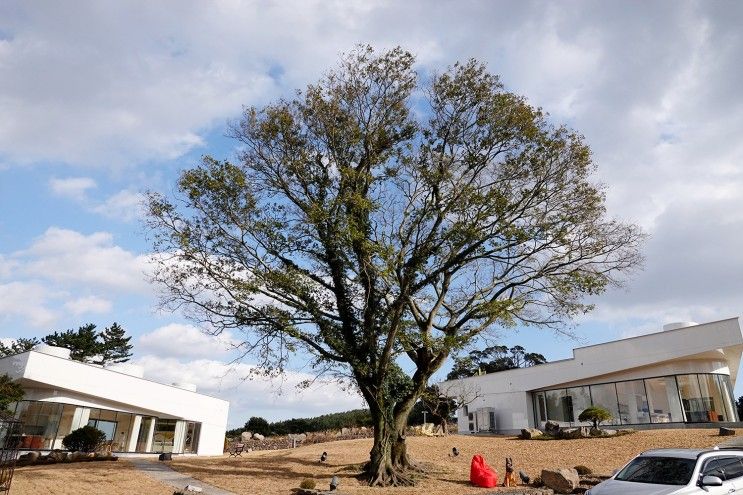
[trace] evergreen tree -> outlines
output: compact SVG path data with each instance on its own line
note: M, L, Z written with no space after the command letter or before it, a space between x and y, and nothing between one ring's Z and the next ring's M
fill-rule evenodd
M101 363L100 357L103 353L103 345L98 339L99 334L95 330L97 325L91 323L78 327L77 331L70 329L63 332L55 332L43 338L43 342L49 345L63 347L71 350L71 359L83 362L92 363Z
M101 339L102 352L98 364L118 363L127 362L132 355L131 350L133 346L130 344L131 336L125 337L125 331L118 323L114 322L111 326L106 328L100 335Z
M9 412L8 406L23 399L24 393L23 389L19 383L11 379L8 374L0 375L0 411Z
M7 346L0 341L0 357L3 357L11 355L17 354L31 350L35 346L41 342L36 338L34 337L29 339L27 338L19 338L12 342L10 346Z

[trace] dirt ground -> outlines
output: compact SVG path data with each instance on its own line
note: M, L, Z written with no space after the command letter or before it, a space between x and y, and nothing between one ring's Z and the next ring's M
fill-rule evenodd
M10 493L14 495L48 494L59 495L99 494L112 495L172 495L174 489L150 478L145 474L138 471L128 462L120 460L108 462L92 462L65 464L57 464L45 466L29 466L16 469L12 482Z
M367 460L371 444L370 439L340 441L306 446L294 449L245 453L239 458L222 457L206 458L177 458L171 464L174 468L198 479L242 495L288 495L305 477L316 480L318 488L326 488L332 476L337 475L341 481L339 492L350 495L368 495L393 492L402 495L421 495L482 494L484 490L469 486L469 471L471 456L480 453L502 478L505 457L512 457L516 471L523 470L532 477L539 474L542 468L586 466L599 474L609 474L639 452L653 448L675 447L682 448L699 448L712 446L723 440L714 429L642 431L617 438L585 439L554 441L518 440L513 437L478 437L454 435L441 438L409 437L409 450L412 457L428 467L429 473L416 487L380 490L363 486L355 477L362 463ZM89 493L111 495L171 495L173 490L137 471L123 459L116 462L65 464L17 468L11 491L15 495L47 494L61 495ZM460 450L460 457L453 458L448 455L454 445ZM319 457L324 450L328 452L328 462L320 465Z
M409 452L414 459L429 466L429 476L415 487L394 489L394 493L405 495L482 494L484 489L471 487L469 483L470 460L474 454L482 454L499 475L503 477L505 457L512 457L516 471L523 470L532 477L539 474L542 468L586 466L598 474L609 474L637 454L647 449L668 447L689 448L711 447L721 441L716 429L689 429L643 431L615 438L583 439L555 441L519 440L513 437L478 437L454 435L442 438L409 437ZM316 480L318 488L326 488L332 476L337 475L341 479L340 492L351 495L365 495L378 494L380 490L363 486L355 478L361 464L367 460L372 440L362 439L311 445L294 449L245 453L239 458L184 458L173 461L173 467L196 478L239 494L286 495L306 477ZM328 461L323 466L318 462L322 451L328 451ZM454 445L460 450L460 457L453 458L448 455Z

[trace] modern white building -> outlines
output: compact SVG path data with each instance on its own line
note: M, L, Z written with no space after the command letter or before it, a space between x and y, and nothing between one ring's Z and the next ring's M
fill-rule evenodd
M572 358L540 365L444 382L439 386L449 396L463 399L469 403L457 411L459 433L495 432L512 434L529 427L543 427L547 420L557 421L564 426L588 425L578 421L579 414L590 405L600 406L611 412L613 419L610 424L644 428L652 428L719 425L738 421L733 392L743 351L743 335L737 318L702 324L687 322L665 325L663 331L616 341L574 349Z
M20 450L63 449L62 439L72 431L86 425L95 426L106 434L108 445L113 452L157 453L161 452L221 455L223 450L229 402L197 393L195 386L187 384L167 385L144 379L142 368L127 363L103 367L70 360L70 350L40 344L33 350L0 359L0 374L7 373L10 377L19 381L25 390L24 400L11 407L15 414L24 424Z

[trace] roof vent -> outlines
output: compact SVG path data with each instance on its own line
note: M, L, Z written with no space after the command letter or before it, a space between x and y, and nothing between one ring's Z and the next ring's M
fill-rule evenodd
M41 343L35 346L33 350L40 353L65 359L70 359L71 350L63 347L53 346L46 344Z
M172 386L186 390L193 392L196 392L197 388L198 387L194 384L190 383L178 382L174 382L173 381Z
M681 322L676 322L670 323L663 325L663 331L669 331L684 328L690 327L698 325L698 323L690 321L683 321Z
M115 364L106 365L105 369L118 372L124 374L135 377L139 378L143 378L144 374L144 369L142 366L136 365L129 363L113 363Z

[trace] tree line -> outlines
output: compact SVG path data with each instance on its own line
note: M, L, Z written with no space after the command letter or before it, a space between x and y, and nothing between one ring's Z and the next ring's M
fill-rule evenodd
M492 373L512 369L533 366L546 363L546 359L542 354L529 352L521 346L508 347L503 345L489 346L482 350L473 350L468 355L454 358L454 366L447 376L447 380L459 379L477 375L483 373Z
M91 323L81 326L76 330L70 329L63 331L56 331L39 339L35 337L31 338L19 338L8 345L0 342L0 357L3 357L28 351L37 345L43 343L49 345L67 348L71 351L71 359L82 362L100 365L127 362L132 355L131 350L134 347L130 344L131 336L126 336L126 331L117 323L115 322L101 331L96 330L96 325Z
M369 427L373 424L369 409L356 409L344 412L327 414L315 417L305 418L294 418L270 423L262 417L251 417L243 427L227 431L227 436L237 436L243 431L248 431L266 436L317 432L364 426Z

